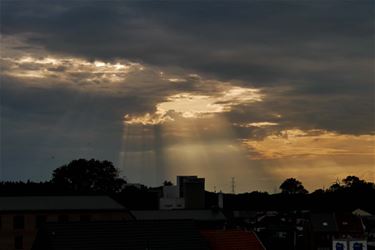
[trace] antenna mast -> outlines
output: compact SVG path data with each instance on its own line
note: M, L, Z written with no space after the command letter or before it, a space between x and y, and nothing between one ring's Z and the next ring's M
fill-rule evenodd
M231 189L233 190L231 190L233 195L234 193L235 195L235 177L232 177L231 182Z

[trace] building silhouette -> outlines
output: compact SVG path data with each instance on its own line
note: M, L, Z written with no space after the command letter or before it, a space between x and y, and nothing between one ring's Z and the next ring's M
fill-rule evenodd
M168 209L203 209L205 206L205 178L199 178L196 176L177 176L177 185L165 186L163 188L163 193L159 203L159 208L163 210Z
M20 249L27 250L31 249L34 240L39 229L47 223L54 222L74 222L105 221L128 220L133 220L133 217L127 209L112 199L106 196L21 196L17 197L0 197L0 250L15 250Z

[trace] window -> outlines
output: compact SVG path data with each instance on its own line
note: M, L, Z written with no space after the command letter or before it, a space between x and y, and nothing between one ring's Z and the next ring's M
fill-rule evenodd
M69 220L69 216L65 214L63 215L59 215L58 217L58 221L61 222L68 222Z
M36 223L36 228L40 228L41 226L45 224L46 220L46 216L44 215L37 215L36 217L36 221L35 225Z
M13 219L13 225L14 229L24 229L24 216L20 215L21 216L14 216Z
M88 222L91 221L91 216L89 215L81 215L80 217L80 221L84 222Z
M23 236L16 236L14 240L14 245L15 249L23 249Z

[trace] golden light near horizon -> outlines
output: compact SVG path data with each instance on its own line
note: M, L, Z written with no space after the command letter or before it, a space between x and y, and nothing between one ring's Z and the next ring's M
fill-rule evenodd
M253 148L260 153L260 158L271 159L275 159L304 156L305 157L334 156L374 156L374 149L375 137L372 135L362 135L358 136L350 135L343 135L322 130L309 130L305 131L298 129L282 130L279 134L271 135L261 140L243 140L243 143Z
M273 175L275 179L282 180L292 176L301 180L310 191L320 188L327 188L331 185L338 179L340 180L349 175L354 175L366 180L374 182L375 178L375 135L359 135L359 136L339 134L323 130L314 130L288 129L276 134L270 135L258 140L243 139L243 144L250 149L258 153L249 157L256 161L262 162L267 161L265 167L269 173Z

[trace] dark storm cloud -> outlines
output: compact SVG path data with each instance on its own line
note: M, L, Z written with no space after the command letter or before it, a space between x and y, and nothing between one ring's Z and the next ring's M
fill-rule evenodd
M87 158L96 157L104 159L117 159L117 155L122 133L122 126L121 119L123 110L130 106L136 106L137 100L130 98L121 100L111 99L111 105L106 104L109 100L65 89L53 88L42 88L25 86L3 76L1 88L1 105L2 109L1 116L1 156L2 178L14 180L30 178L36 180L48 179L53 169L69 161L73 158L85 157Z
M112 60L122 58L171 69L180 69L197 73L210 78L226 80L238 80L243 85L263 88L268 94L268 102L256 104L263 109L277 109L279 113L285 114L284 123L290 126L300 126L305 125L347 133L368 133L373 132L374 121L373 117L374 89L373 61L374 49L373 1L277 1L256 1L216 2L204 1L171 3L173 2L85 2L25 2L4 2L1 20L3 34L20 35L28 32L29 43L44 46L47 50L64 54L80 56L90 59ZM286 88L282 93L273 94L274 88Z
M121 4L117 2L92 4L86 2L63 4L61 8L50 8L43 1L41 11L38 4L10 4L12 8L3 15L3 33L35 32L41 36L33 41L40 43L52 50L83 55L88 57L113 59L118 56L160 65L169 65L197 69L232 78L242 77L247 80L273 80L292 74L295 69L284 64L288 62L297 65L299 61L305 59L312 63L330 61L341 58L372 58L368 50L372 48L373 29L372 8L374 3L331 2L283 3L257 2L215 3L190 2L176 3L165 2L153 3L148 2ZM25 13L24 8L32 10Z
M254 127L246 127L234 126L240 138L245 138L262 139L266 136L272 134L277 133L283 130L297 128L305 130L314 129L323 129L340 133L357 135L374 133L375 121L373 115L375 112L374 101L374 97L363 93L343 94L324 94L298 93L273 89L268 89L270 92L264 102L238 106L233 111L226 114L229 120L235 123L239 121L243 124L266 121L276 123L279 125L262 128ZM372 94L374 90L369 90Z

